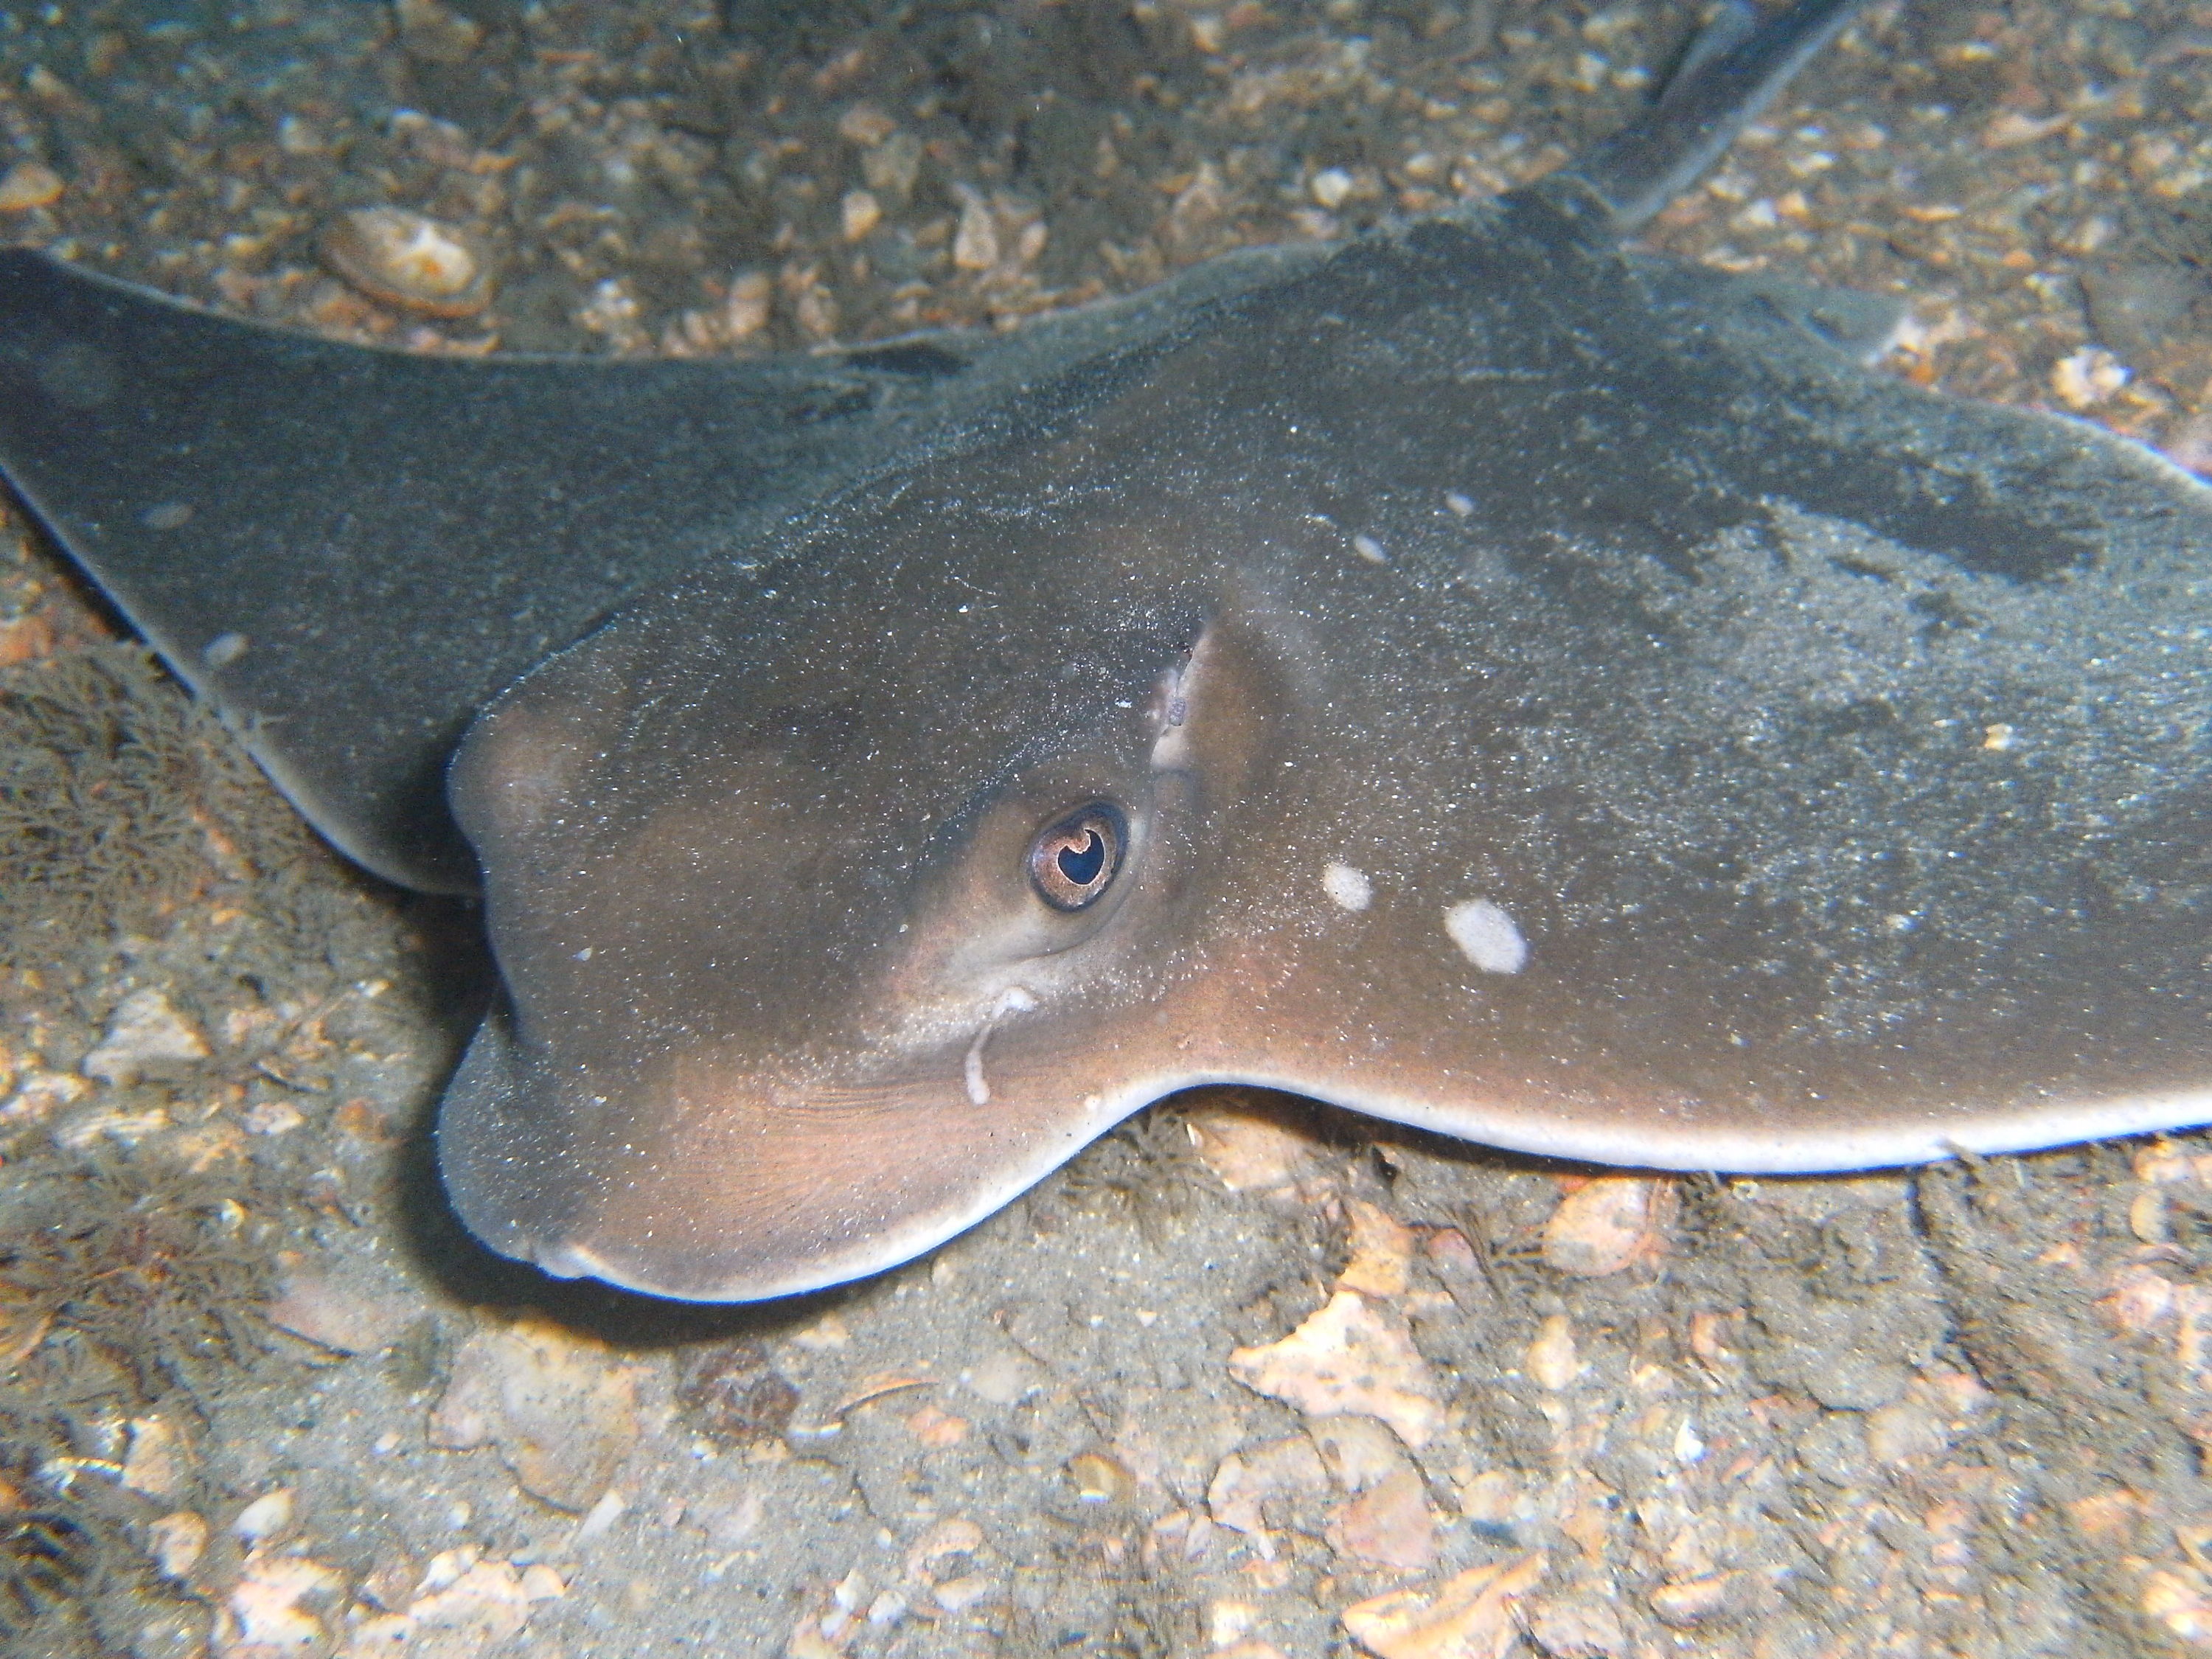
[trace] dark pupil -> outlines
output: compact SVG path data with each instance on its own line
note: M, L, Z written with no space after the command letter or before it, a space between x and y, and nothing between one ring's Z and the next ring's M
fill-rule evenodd
M1107 849L1106 839L1094 828L1086 830L1085 843L1080 847L1064 847L1056 855L1057 865L1061 874L1076 888L1086 887L1097 878L1105 862Z

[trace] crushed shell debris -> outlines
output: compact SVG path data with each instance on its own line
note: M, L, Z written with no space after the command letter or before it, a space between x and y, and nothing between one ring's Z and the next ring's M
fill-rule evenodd
M386 207L351 209L334 220L323 235L322 253L333 270L369 298L433 317L456 319L476 316L490 302L494 284L488 261L465 232L411 210Z

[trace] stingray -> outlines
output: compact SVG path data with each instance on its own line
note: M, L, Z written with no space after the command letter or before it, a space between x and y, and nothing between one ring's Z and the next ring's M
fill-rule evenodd
M1149 1102L1202 1083L1261 1085L1499 1148L1625 1165L1749 1172L1840 1170L2046 1146L2212 1120L2212 492L2146 451L2072 421L1932 397L1865 367L1881 308L1622 253L1621 243L1849 10L1813 0L1693 58L1647 117L1567 173L1481 206L1343 245L1223 259L1145 296L990 340L949 337L767 362L450 362L343 347L220 320L20 251L0 260L0 465L33 510L340 849L398 883L481 894L503 987L441 1103L439 1162L457 1212L489 1246L554 1273L703 1301L771 1297L883 1270L976 1223Z

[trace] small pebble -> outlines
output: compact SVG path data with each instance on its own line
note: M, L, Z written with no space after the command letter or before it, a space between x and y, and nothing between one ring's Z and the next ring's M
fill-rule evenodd
M139 1142L167 1131L173 1122L166 1109L156 1107L140 1112L96 1112L75 1119L55 1133L56 1142L72 1150L82 1150L106 1138L134 1148Z
M233 1522L233 1530L248 1544L258 1544L276 1534L291 1523L294 1510L294 1493L291 1488L277 1488L247 1504Z
M988 1355L959 1376L962 1383L970 1393L995 1406L1011 1406L1030 1394L1042 1381L1037 1367L1022 1353L1009 1347Z
M1350 1226L1351 1258L1338 1281L1339 1287L1373 1297L1401 1296L1407 1289L1412 1257L1419 1240L1413 1231L1371 1204L1352 1198L1346 1203Z
M1285 1497L1316 1496L1327 1492L1330 1477L1310 1437L1296 1434L1224 1456L1216 1468L1206 1490L1206 1507L1214 1523L1251 1536L1261 1536L1268 1530L1263 1508L1269 1500Z
M795 1346L809 1352L828 1352L847 1346L852 1340L850 1331L838 1312L831 1311L793 1334L790 1340Z
M611 1488L603 1493L579 1523L571 1535L571 1544L580 1545L594 1541L605 1534L627 1509L627 1498L617 1490Z
M765 1504L758 1492L749 1488L732 1504L715 1510L705 1517L708 1537L720 1548L732 1549L749 1540L756 1533L765 1513Z
M722 312L722 325L732 343L743 341L759 332L770 320L775 284L766 271L752 270L738 273L731 282Z
M191 1511L180 1510L159 1517L148 1527L149 1552L161 1574L175 1581L187 1577L205 1552L211 1531L204 1517Z
M2189 1648L2200 1647L2212 1631L2212 1594L2208 1594L2202 1573L2188 1574L2162 1569L2145 1574L2139 1602L2142 1613L2166 1628L2171 1635Z
M2148 1187L2136 1194L2130 1205L2128 1213L2130 1230L2143 1243L2159 1244L2169 1242L2171 1231L2166 1212L2165 1194L2155 1187Z
M926 1448L941 1449L958 1443L966 1437L970 1425L968 1419L945 1412L933 1404L927 1404L905 1419L906 1426Z
M257 1103L247 1109L242 1117L242 1125L248 1133L271 1136L283 1134L299 1127L306 1122L305 1115L288 1101L269 1100Z
M377 1286L363 1266L337 1261L294 1263L286 1253L287 1264L277 1297L265 1310L270 1323L338 1353L376 1352L400 1340L416 1310L407 1299Z
M300 1605L302 1601L324 1602L344 1583L342 1576L327 1565L306 1557L251 1558L246 1573L226 1600L239 1639L231 1650L283 1652L325 1649L329 1633L314 1613Z
M1100 1451L1085 1451L1071 1459L1066 1468L1079 1500L1095 1504L1124 1502L1134 1490L1133 1478L1118 1461Z
M953 264L962 270L978 272L992 269L999 263L1000 252L995 227L988 204L974 191L964 191L963 209L953 246Z
M2038 118L2017 110L2005 110L1983 129L1982 142L1986 149L2004 149L2034 143L2066 127L2073 118L2068 113Z
M826 341L835 337L839 322L839 310L835 295L830 289L817 283L808 286L797 295L793 308L794 319L804 334L812 340Z
M1652 1612L1662 1623L1677 1628L1728 1620L1740 1613L1741 1588L1737 1582L1742 1575L1722 1572L1679 1583L1666 1584L1653 1591L1646 1600Z
M1911 1376L1899 1361L1861 1348L1829 1348L1803 1379L1802 1386L1815 1400L1832 1412L1869 1412L1891 1404L1905 1395Z
M1528 1374L1541 1386L1553 1393L1565 1389L1582 1371L1571 1322L1565 1313L1547 1316L1524 1355L1523 1366Z
M87 1076L119 1086L137 1081L143 1076L170 1073L210 1056L205 1040L159 991L140 990L125 997L111 1015L101 1042L86 1055L79 1068Z
M418 1594L434 1593L455 1583L481 1558L481 1551L472 1545L437 1553L427 1564L416 1589Z
M0 623L0 667L17 666L51 656L56 644L53 626L41 615L32 613Z
M866 148L872 148L882 143L896 131L896 123L874 105L864 102L856 104L847 110L838 121L837 130L841 137Z
M934 1600L940 1609L948 1613L962 1613L981 1605L998 1594L998 1583L987 1575L971 1574L936 1586Z
M956 1556L971 1555L983 1547L984 1538L980 1526L963 1517L947 1517L933 1524L908 1550L904 1565L908 1578L928 1579L937 1564Z
M1343 168L1330 167L1316 173L1310 181L1309 189L1316 203L1325 209L1333 211L1340 206L1351 195L1354 183L1352 175Z
M582 1514L597 1503L641 1434L636 1412L635 1374L600 1344L546 1321L526 1318L503 1328L480 1329L455 1352L444 1392L428 1419L428 1443L442 1449L465 1449L491 1442L524 1491L556 1508Z
M366 206L341 214L325 231L322 242L323 256L337 274L372 299L435 317L458 319L476 315L489 303L492 286L487 264L462 232L411 210Z
M2110 351L2098 346L2084 347L2054 364L2050 377L2053 392L2068 409L2079 412L2094 408L2114 398L2129 382L2131 372Z
M53 170L40 163L26 161L17 163L0 178L0 212L18 212L48 206L58 200L64 190L64 182Z
M173 1423L163 1417L158 1415L131 1419L129 1449L122 1468L121 1485L154 1498L173 1499L184 1494L187 1481L186 1449Z
M883 211L876 197L866 190L854 190L842 198L841 210L842 234L847 241L856 243L865 239L882 220Z
M1301 1189L1317 1173L1322 1144L1306 1121L1284 1109L1232 1097L1230 1101L1195 1109L1186 1121L1186 1130L1200 1158L1230 1192L1242 1194Z
M1559 1272L1582 1277L1601 1277L1619 1272L1661 1251L1663 1213L1672 1187L1646 1176L1608 1176L1590 1180L1567 1194L1544 1227L1541 1249L1547 1265Z
M862 159L862 174L871 191L903 207L913 194L925 153L921 141L913 132L897 131L888 136L883 143L866 151Z

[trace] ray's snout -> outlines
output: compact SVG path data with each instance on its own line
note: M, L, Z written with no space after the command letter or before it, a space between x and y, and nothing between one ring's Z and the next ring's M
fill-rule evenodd
M439 1161L449 1198L463 1222L490 1249L562 1278L590 1276L623 1288L678 1299L738 1302L795 1293L874 1273L918 1255L991 1212L1073 1152L1129 1103L1093 1097L1093 1108L1070 1114L1037 1109L1062 1097L1052 1067L1019 1040L1008 1041L991 1091L970 1087L981 1043L949 1044L883 1088L832 1091L804 1101L781 1102L710 1065L636 1078L618 1099L562 1089L514 1037L511 1016L503 1007L487 1018L446 1097L438 1127Z
M580 1193L578 1168L556 1124L532 1121L515 1075L518 1060L510 1033L511 1014L502 996L483 1020L441 1104L435 1132L439 1170L449 1202L472 1234L499 1255L533 1263L560 1277L577 1276L562 1269L559 1243Z

